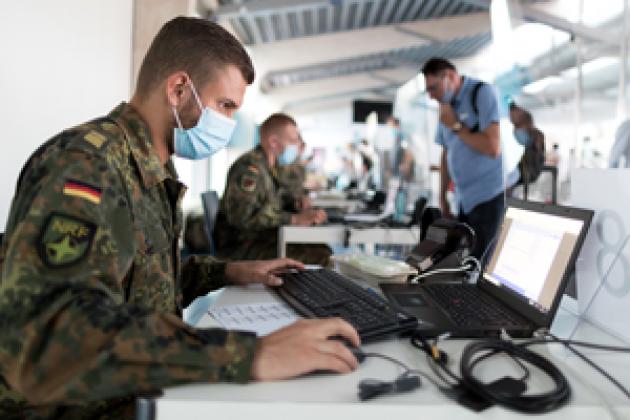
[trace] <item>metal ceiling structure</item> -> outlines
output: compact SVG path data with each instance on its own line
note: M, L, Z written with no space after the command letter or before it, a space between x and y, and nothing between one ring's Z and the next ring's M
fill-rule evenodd
M339 80L339 92L348 93L341 84L348 85L349 77L354 76L364 82L355 85L357 96L381 87L400 86L420 71L423 62L434 55L453 60L472 57L491 43L491 28L487 3L482 0L218 0L199 0L205 2L208 18L226 24L254 54L255 58L268 59L273 65L263 67L261 89L267 93L282 92L284 103L293 102L291 89L299 90L295 96L300 103L308 103L308 97L318 101L325 97L335 97L338 92L330 87L332 81ZM542 3L549 0L521 0L522 4ZM299 59L298 55L307 55L313 50L312 59ZM369 43L379 43L378 47L366 48ZM318 80L327 89L319 89ZM307 85L311 93L303 93Z
M423 63L433 56L438 56L453 59L466 57L474 54L487 45L491 40L490 34L482 34L455 40L450 42L440 43L385 52L368 56L298 68L269 73L263 82L265 89L288 86L294 84L329 77L333 77L358 73L390 69L403 66L409 67L419 71Z
M220 19L227 17L244 44L253 45L264 42L273 42L307 36L359 29L419 20L432 19L484 11L486 8L465 3L458 0L364 0L313 2L302 4L298 1L275 2L278 8L268 8L249 11L247 6L266 2L259 0L248 0L239 3L234 0L220 0L221 8L213 15Z

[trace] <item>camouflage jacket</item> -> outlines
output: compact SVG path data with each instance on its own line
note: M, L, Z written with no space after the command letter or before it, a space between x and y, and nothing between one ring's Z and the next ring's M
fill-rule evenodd
M181 319L179 307L187 305L196 297L226 284L225 264L208 257L192 257L180 264L177 244L182 228L181 200L186 188L178 181L172 162L163 165L151 141L147 126L130 106L123 103L105 117L63 132L44 145L32 155L20 176L11 209L0 254L1 279L0 286L0 418L55 418L72 419L133 417L133 394L184 383L221 381L243 383L249 380L255 338L254 334L188 327Z
M240 157L230 168L225 192L221 200L214 230L214 237L217 247L217 251L220 256L237 260L248 260L257 259L261 249L265 249L276 244L279 226L290 224L292 213L286 210L291 206L291 198L281 186L278 175L277 165L271 168L262 147L258 147Z
M292 164L278 168L279 180L282 188L287 191L291 200L296 201L300 199L304 195L309 193L304 187L304 183L306 179L306 170L302 164L300 157L298 157Z

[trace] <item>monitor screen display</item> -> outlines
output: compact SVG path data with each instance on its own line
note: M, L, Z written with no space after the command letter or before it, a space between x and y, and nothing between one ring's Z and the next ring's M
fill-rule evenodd
M506 213L496 245L484 274L484 278L495 285L507 288L544 314L549 311L557 294L563 277L584 225L585 221L522 209L509 207Z
M393 102L372 101L356 100L353 103L353 123L366 123L367 118L372 112L376 112L379 125L380 124L385 124L388 117L392 115L393 111Z

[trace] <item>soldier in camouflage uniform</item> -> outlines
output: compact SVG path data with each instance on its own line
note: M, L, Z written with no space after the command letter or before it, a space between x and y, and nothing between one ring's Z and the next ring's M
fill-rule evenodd
M226 188L220 203L214 233L218 256L235 260L257 260L277 257L278 240L278 228L283 225L295 225L308 226L326 221L326 215L322 210L304 209L299 213L291 194L284 190L279 179L278 168L285 150L293 145L297 149L298 137L297 126L292 118L284 114L273 114L260 127L260 144L253 150L240 157L229 169ZM306 264L315 264L325 266L330 264L331 249L326 244L288 244L287 249L287 256Z
M238 42L218 25L201 19L177 18L163 26L147 54L140 73L137 90L129 104L122 103L107 116L57 134L31 156L19 177L0 253L0 419L133 419L135 394L170 386L195 382L221 382L246 383L252 379L279 380L320 368L348 372L356 367L356 361L343 345L326 338L340 334L359 346L357 333L344 321L302 321L258 340L253 333L191 328L181 320L181 310L196 297L227 284L264 283L270 285L281 282L273 273L302 265L288 260L227 264L209 257L192 256L181 264L177 245L182 227L181 201L186 187L178 181L170 156L173 152L175 119L167 117L176 108L186 128L203 119L190 96L195 78L203 105L230 118L242 102L246 85L254 79L253 66ZM180 67L167 60L183 60L182 54L191 59Z
M298 155L294 162L289 165L276 167L279 175L280 188L286 190L292 201L298 204L299 209L312 207L312 202L308 196L309 192L304 186L306 179L306 170L301 158L306 146L301 137L300 136ZM307 199L305 204L305 199Z

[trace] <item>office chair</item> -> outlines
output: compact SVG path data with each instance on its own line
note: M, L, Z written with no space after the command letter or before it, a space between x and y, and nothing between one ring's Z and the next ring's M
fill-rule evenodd
M206 229L210 246L210 251L211 255L216 255L216 251L215 246L213 239L213 232L220 201L218 195L215 191L211 190L201 194L202 203L204 212L206 225Z

